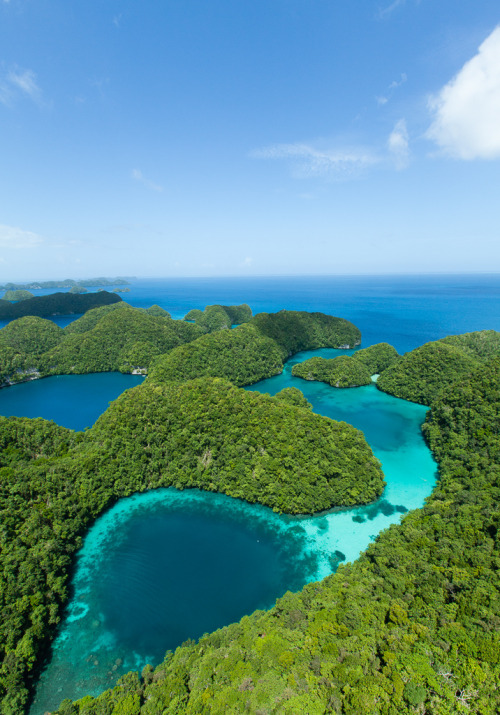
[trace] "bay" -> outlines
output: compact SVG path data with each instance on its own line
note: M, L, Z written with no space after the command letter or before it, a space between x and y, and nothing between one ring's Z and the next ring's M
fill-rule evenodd
M78 431L92 426L98 418L107 408L110 402L117 398L124 390L140 384L144 378L139 375L124 374L117 372L77 375L60 375L27 382L0 389L0 415L34 418L40 417L53 421L62 426Z

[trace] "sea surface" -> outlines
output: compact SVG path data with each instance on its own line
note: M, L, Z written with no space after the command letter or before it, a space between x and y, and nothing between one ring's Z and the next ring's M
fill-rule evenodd
M53 421L62 426L79 431L92 426L98 418L108 407L110 402L114 400L125 390L140 384L145 379L139 375L124 374L116 372L81 375L60 375L27 382L0 389L0 415L34 418L39 417Z
M340 563L356 559L381 530L400 520L407 510L421 507L436 481L436 465L420 434L427 408L384 395L374 385L342 390L292 377L291 366L313 355L334 356L339 351L321 350L295 355L286 365L283 374L247 388L272 394L293 384L303 391L315 412L350 423L362 430L383 468L387 486L381 499L369 506L323 513L310 517L282 517L263 507L196 490L162 489L124 499L97 520L80 551L72 587L72 597L54 645L52 658L40 681L31 715L55 708L64 697L76 698L111 687L122 673L161 661L165 651L261 608L268 608L287 590L295 590L334 571ZM429 276L425 277L204 279L134 281L123 298L138 308L158 304L180 319L190 308L216 303L229 304L248 303L255 312L288 309L322 311L352 320L363 332L363 346L386 340L402 352L446 335L482 329L500 329L500 276ZM2 410L2 393L26 392L26 405L36 402L33 388L43 389L37 403L49 409L43 415L65 425L65 415L51 411L57 377L0 390L0 414ZM82 404L95 401L84 386L86 378L101 377L104 385L111 374L66 377L64 393L74 412L83 413ZM80 430L96 421L94 416L78 421L66 425ZM96 410L102 412L111 398L106 394Z

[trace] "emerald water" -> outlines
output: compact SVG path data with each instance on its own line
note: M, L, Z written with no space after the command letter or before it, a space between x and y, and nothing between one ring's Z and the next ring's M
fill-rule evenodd
M124 499L95 522L78 554L71 601L53 647L52 658L40 680L30 715L39 715L58 706L62 698L97 694L114 684L122 673L162 661L165 651L235 621L259 608L269 608L286 590L298 590L308 581L318 580L334 571L339 563L356 559L381 530L396 522L408 510L420 507L434 486L436 466L419 430L427 409L386 395L372 386L342 390L290 376L293 363L316 354L331 357L343 351L324 350L297 354L280 375L247 388L273 394L291 384L300 387L316 412L348 422L363 430L376 456L380 459L387 483L382 499L368 506L327 512L310 517L292 517L274 514L270 509L220 495L194 490L161 489Z

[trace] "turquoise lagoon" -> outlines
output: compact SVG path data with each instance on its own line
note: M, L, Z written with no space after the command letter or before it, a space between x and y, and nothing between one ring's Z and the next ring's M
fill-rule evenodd
M355 560L381 530L400 520L402 513L421 506L435 484L436 465L422 437L420 428L427 408L384 395L375 386L338 390L324 384L304 381L291 375L291 365L314 355L329 357L349 351L321 350L298 354L286 364L283 374L247 388L273 394L287 386L298 386L313 405L314 411L338 420L344 420L363 430L376 456L380 459L387 483L382 498L371 505L349 509L337 509L313 516L293 517L275 514L265 507L198 490L159 489L122 500L95 522L78 555L71 600L53 647L52 658L41 678L30 715L39 715L58 706L62 699L99 693L112 686L123 673L161 662L167 650L235 621L257 609L272 607L276 598L335 571L339 563Z

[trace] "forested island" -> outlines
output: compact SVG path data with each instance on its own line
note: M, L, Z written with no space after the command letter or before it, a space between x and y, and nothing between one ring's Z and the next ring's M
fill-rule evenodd
M348 321L321 314L287 311L250 317L235 328L227 329L242 318L221 305L176 322L156 307L145 312L122 303L94 309L64 329L37 317L23 318L0 330L0 355L4 380L35 371L40 375L139 369L149 373L145 383L118 398L91 429L79 434L40 419L0 418L1 592L2 596L0 698L2 713L23 713L66 602L74 555L93 520L120 497L160 486L197 487L264 504L287 513L310 513L337 505L368 503L381 493L384 475L360 431L312 413L300 391L289 390L272 397L239 389L281 371L285 360L298 351L322 347L353 348L361 343L360 331ZM495 713L500 705L500 573L498 500L500 496L500 334L490 330L430 343L402 356L384 343L328 362L345 361L334 366L309 362L303 378L352 383L355 369L380 374L377 388L431 407L423 431L440 467L439 482L424 508L408 513L399 525L382 532L357 562L339 567L334 575L278 600L273 610L257 612L168 654L161 665L123 676L111 691L75 702L64 701L58 711L61 715L254 712L323 713Z
M94 293L82 294L70 292L60 292L44 296L15 298L16 302L12 302L8 299L0 300L0 320L11 320L26 316L47 317L57 315L67 315L84 313L88 310L101 306L116 303L122 300L118 295L105 291Z

